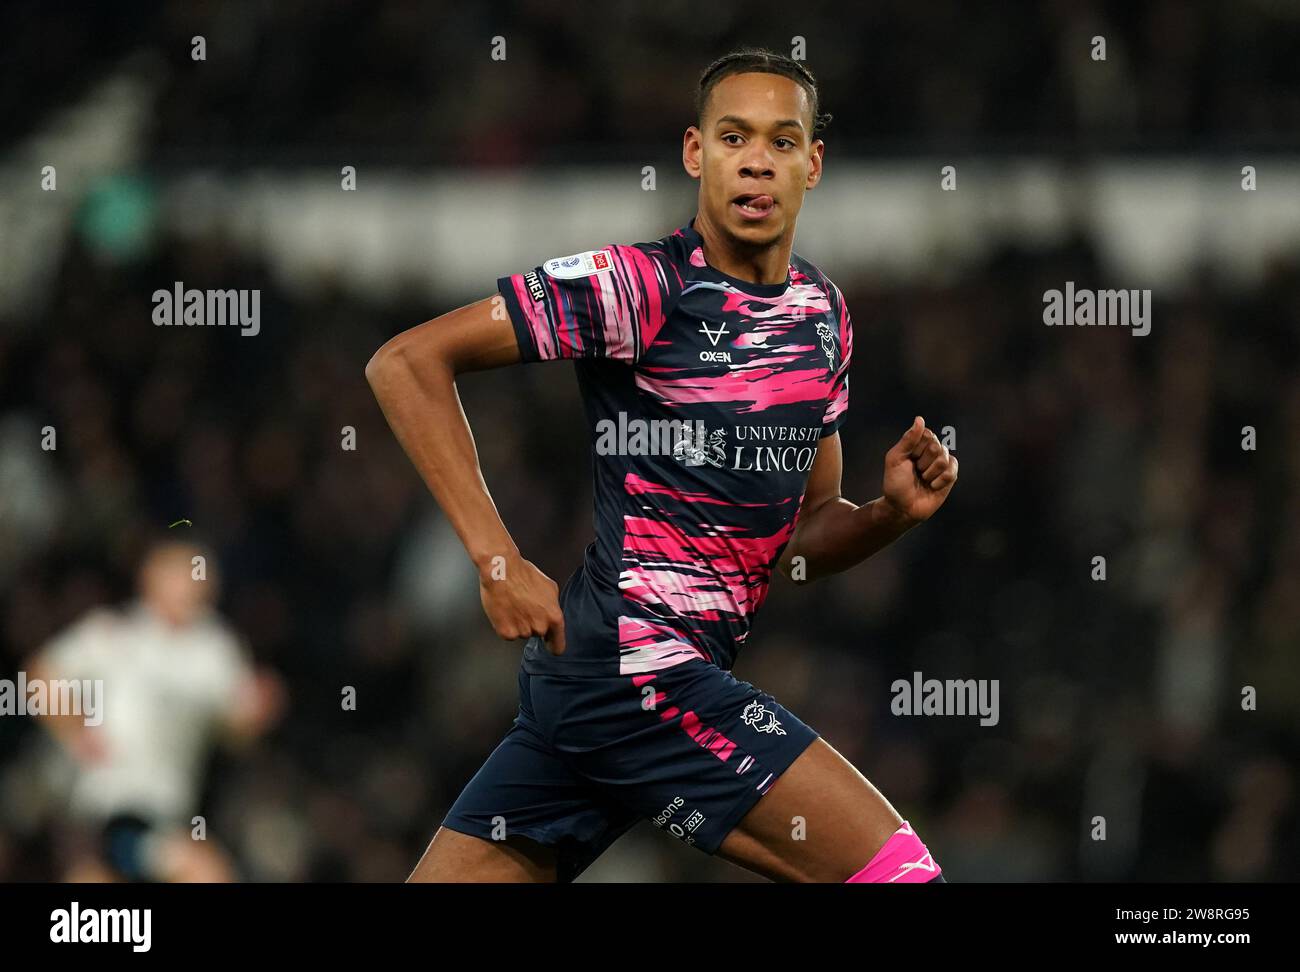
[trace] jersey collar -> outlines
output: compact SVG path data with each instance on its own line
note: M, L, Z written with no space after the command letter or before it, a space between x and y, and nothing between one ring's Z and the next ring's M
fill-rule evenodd
M773 297L783 295L791 285L791 267L787 268L786 282L774 284L761 284L740 279L720 271L707 264L695 268L708 278L724 282L740 292L759 297ZM701 261L703 261L702 246L702 239L695 228L695 217L692 217L688 224L680 230L681 234L688 242L689 255L697 248L701 248Z

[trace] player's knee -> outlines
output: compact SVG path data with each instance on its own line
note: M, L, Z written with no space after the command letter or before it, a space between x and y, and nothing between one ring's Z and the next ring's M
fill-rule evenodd
M845 883L924 883L937 881L945 883L939 866L907 821L904 821L869 862L849 878Z

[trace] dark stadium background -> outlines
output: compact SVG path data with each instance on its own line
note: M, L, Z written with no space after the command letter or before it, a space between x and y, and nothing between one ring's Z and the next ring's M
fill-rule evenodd
M250 881L401 881L445 811L513 718L518 649L491 634L465 556L386 426L362 375L367 358L390 335L493 291L495 278L578 248L662 237L694 214L692 188L677 159L702 66L741 43L787 51L799 34L829 112L826 196L846 161L923 170L941 208L940 164L992 181L1026 156L1084 180L1095 163L1172 173L1185 162L1216 166L1242 207L1287 207L1300 156L1300 5L1279 2L963 4L877 0L868 4L252 3L7 4L0 41L0 530L0 673L8 677L51 635L94 606L126 598L144 539L183 516L216 548L226 582L220 608L289 687L290 709L277 729L246 753L214 760L203 811ZM916 415L957 429L962 479L939 516L860 568L801 589L778 579L737 668L827 736L917 826L952 881L1295 880L1300 870L1300 232L1273 248L1245 284L1208 253L1175 285L1156 286L1152 334L1048 329L1041 324L1042 291L1070 280L1139 287L1107 269L1109 241L1081 216L1064 236L985 239L971 260L939 255L905 273L835 259L835 246L802 223L795 249L825 266L845 293L856 327L844 493L862 503L878 495L882 455ZM363 274L344 266L293 276L221 221L223 194L307 180L336 191L342 164L357 166L359 213L372 187L527 176L512 240L533 262L508 265L462 211L405 236L403 248L471 246L478 275ZM469 376L459 384L490 489L522 552L562 584L591 536L588 449L572 367L558 363ZM30 719L0 718L0 880L56 880L61 872L61 803L40 776L40 730ZM528 201L588 166L627 173L627 204L643 214L641 234L589 239L530 215ZM261 288L261 333L153 327L150 294L180 279L188 287ZM935 677L1000 679L1001 723L891 715L889 683L918 670ZM588 874L603 880L749 880L642 824ZM59 163L58 192L40 192L40 167ZM1239 191L1242 164L1260 168L1258 193ZM358 687L358 711L340 711L340 686ZM1089 61L1089 38L1107 37L1107 62ZM1259 688L1259 711L1241 711L1241 686ZM38 429L57 427L59 449L41 452ZM1107 842L1088 838L1094 814L1108 818ZM1240 449L1242 426L1258 428L1258 451ZM490 60L491 36L507 37L508 59ZM95 149L129 132L129 141L98 162ZM192 36L206 37L207 61L190 60ZM645 164L657 166L658 190L640 189ZM1095 555L1107 556L1108 580L1090 580ZM345 425L358 430L355 453L338 446ZM865 207L859 233L878 233Z

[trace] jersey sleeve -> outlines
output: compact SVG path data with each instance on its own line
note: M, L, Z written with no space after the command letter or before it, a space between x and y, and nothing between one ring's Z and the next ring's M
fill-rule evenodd
M39 656L42 663L49 666L56 678L93 678L99 673L104 653L110 646L114 634L115 616L107 609L96 609L57 635L40 651Z
M841 352L839 365L835 371L824 415L820 436L824 438L837 433L846 420L849 400L849 379L848 375L852 354L853 337L851 317L840 291L831 285L831 301L839 327L839 345Z
M529 362L571 358L605 358L635 363L661 328L682 290L682 279L668 253L654 245L615 245L547 261L532 270L499 278L498 286L515 331L522 360Z

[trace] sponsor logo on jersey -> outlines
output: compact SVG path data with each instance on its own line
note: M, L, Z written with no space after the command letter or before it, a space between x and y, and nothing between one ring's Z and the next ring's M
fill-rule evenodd
M659 814L653 818L653 822L656 827L662 828L674 814L684 806L684 800L679 796L673 798L669 805Z
M700 811L695 810L684 820L682 825L684 830L690 833L694 833L705 820L707 818Z
M529 291L530 295L536 303L542 302L544 298L544 288L536 271L530 271L524 274L524 279Z
M666 824L669 832L689 845L693 845L695 841L694 832L702 825L706 818L700 811L696 810L691 811L680 824L672 820L675 814L684 808L684 800L679 796L673 798L672 802L659 814L652 818L654 825L663 830Z
M737 442L734 447L734 455L730 468L739 471L775 472L806 472L810 470L816 457L820 427L768 426L735 426L734 431ZM778 444L766 446L767 441ZM807 443L799 446L791 443Z
M699 361L713 363L732 363L731 351L703 350L699 352ZM725 322L719 325L716 330L710 329L708 322L702 320L699 332L708 337L712 346L716 348L721 337L729 331Z
M543 264L543 270L552 277L558 279L575 279L614 269L608 252L603 250L586 251L566 257L550 259Z
M727 327L725 323L720 324L716 330L710 330L708 322L702 321L699 333L706 335L710 339L712 346L716 347L721 336L727 332Z

